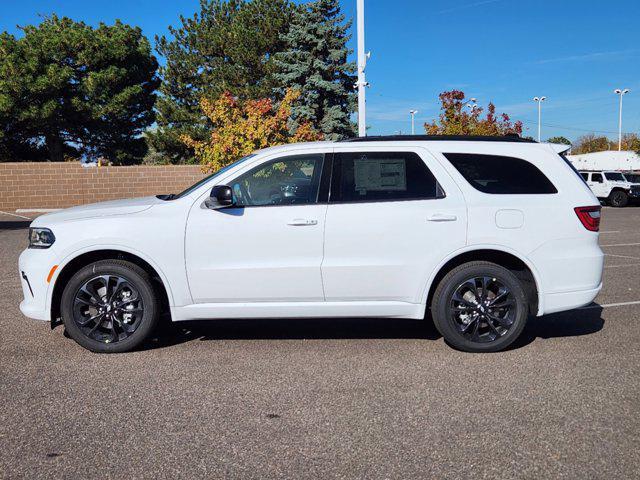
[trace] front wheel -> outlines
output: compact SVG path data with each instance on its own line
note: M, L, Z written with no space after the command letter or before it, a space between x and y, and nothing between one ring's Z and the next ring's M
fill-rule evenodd
M77 272L66 285L61 298L61 311L65 329L78 344L94 352L103 353L116 353L130 351L147 339L156 326L158 319L157 299L149 275L137 265L121 260L103 260L88 265Z
M464 264L453 269L441 280L434 293L431 310L435 326L449 344L461 350L469 352L495 352L505 348L518 338L526 323L528 315L528 304L526 294L521 282L510 270L490 262L478 261Z
M627 193L621 190L616 190L611 193L608 200L611 206L616 207L625 207L628 203L628 197Z

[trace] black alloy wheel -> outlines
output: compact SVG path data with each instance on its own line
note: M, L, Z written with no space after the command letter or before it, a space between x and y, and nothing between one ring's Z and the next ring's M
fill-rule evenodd
M456 267L446 274L436 287L431 304L431 312L435 326L449 344L461 350L471 352L494 352L504 349L517 339L524 328L529 314L529 304L522 279L508 269L494 263L483 261L473 261Z
M102 353L113 353L130 351L144 342L154 330L158 320L157 296L148 273L137 265L123 260L103 260L88 265L76 272L66 285L61 298L61 312L66 331L80 345L92 351Z

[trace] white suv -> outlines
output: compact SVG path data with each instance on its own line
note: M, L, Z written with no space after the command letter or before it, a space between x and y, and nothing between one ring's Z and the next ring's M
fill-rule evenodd
M30 228L30 246L20 255L19 266L25 298L19 307L26 316L47 321L61 318L69 335L81 345L95 352L121 352L135 348L150 335L162 311L170 313L172 321L225 318L384 317L422 319L430 315L447 342L461 350L483 352L504 349L520 335L530 315L538 316L590 304L601 288L603 256L598 244L600 204L577 173L550 146L511 137L367 137L344 142L297 144L264 149L241 159L179 194L108 202L72 208L36 218Z
M628 181L624 174L618 171L603 171L580 171L580 174L596 196L598 198L614 207L624 207L632 200L640 199L640 184L633 183Z

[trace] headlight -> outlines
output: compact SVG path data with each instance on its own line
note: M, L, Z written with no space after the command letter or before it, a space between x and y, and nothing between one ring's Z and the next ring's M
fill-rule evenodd
M52 231L47 228L42 228L37 227L29 229L29 248L49 248L55 241L55 237Z

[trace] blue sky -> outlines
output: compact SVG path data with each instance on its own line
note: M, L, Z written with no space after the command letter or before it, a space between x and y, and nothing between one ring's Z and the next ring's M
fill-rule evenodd
M536 136L537 115L532 96L545 95L548 99L543 106L543 138L560 134L572 139L589 132L603 133L612 138L617 136L618 102L614 88L629 88L633 91L624 98L623 130L629 132L640 132L640 2L633 0L610 2L598 0L397 0L366 0L366 45L373 54L367 68L367 80L372 84L367 93L368 122L371 134L386 134L410 130L409 109L419 110L416 121L420 124L438 115L437 95L444 90L459 88L483 105L493 100L499 110L525 122L525 134ZM39 22L39 14L57 13L93 24L103 21L111 24L116 18L141 27L147 36L167 33L167 25L176 25L180 14L190 16L197 8L198 0L116 0L104 1L58 0L3 0L0 28L17 34L16 26ZM355 0L341 0L347 16L355 16Z

